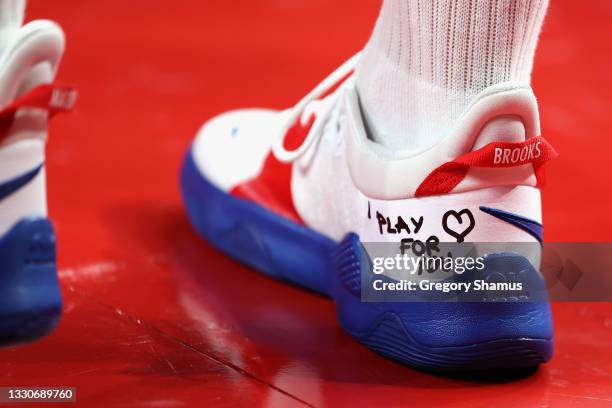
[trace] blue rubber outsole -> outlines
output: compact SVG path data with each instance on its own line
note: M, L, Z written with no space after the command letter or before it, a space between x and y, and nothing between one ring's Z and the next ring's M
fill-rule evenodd
M200 172L190 151L184 162L180 180L183 197L189 219L198 234L225 253L272 277L296 284L330 297L336 301L340 323L347 332L372 350L402 363L430 370L445 371L532 367L549 360L553 352L552 321L549 304L545 302L481 303L410 302L394 303L362 302L360 296L361 269L369 265L357 235L351 233L340 243L273 213L255 203L232 196L213 185ZM511 257L502 261L511 269L522 261Z
M56 268L56 247L54 230L50 221L45 218L23 219L0 239L0 345L8 345L35 340L51 332L56 326L59 320L62 308L61 293Z

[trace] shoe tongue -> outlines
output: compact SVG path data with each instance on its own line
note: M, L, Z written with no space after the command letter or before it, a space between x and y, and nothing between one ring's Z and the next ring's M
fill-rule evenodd
M492 142L522 142L526 140L526 136L525 127L520 117L516 116L500 116L491 120L484 125L476 141L472 150L476 150L481 148Z

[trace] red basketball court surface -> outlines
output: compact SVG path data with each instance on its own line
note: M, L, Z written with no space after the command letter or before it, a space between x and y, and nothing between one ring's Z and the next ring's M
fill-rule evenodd
M68 46L59 81L77 85L81 95L75 113L54 119L48 153L49 203L59 242L59 270L65 303L63 319L53 335L32 344L0 350L0 383L4 386L77 386L77 405L178 407L187 406L315 406L586 407L612 407L612 303L554 304L556 354L552 361L530 375L441 376L417 371L382 358L355 342L338 326L332 301L270 279L224 256L196 236L184 215L178 187L179 166L192 138L203 121L227 109L250 106L289 107L366 42L378 11L379 1L267 0L230 2L139 0L122 1L30 0L28 18L56 19L67 32ZM536 63L533 85L541 103L544 135L562 155L548 167L548 184L544 190L545 238L549 241L610 241L612 237L610 178L612 174L612 136L610 131L612 44L611 38L612 2L597 0L552 0Z

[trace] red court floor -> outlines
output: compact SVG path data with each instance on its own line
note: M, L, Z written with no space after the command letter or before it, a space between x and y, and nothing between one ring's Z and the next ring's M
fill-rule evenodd
M65 303L64 317L56 333L34 344L0 350L0 385L77 386L77 401L84 406L142 406L165 407L200 406L322 406L583 407L612 406L612 304L555 304L557 350L553 361L530 375L436 376L401 366L370 352L343 333L336 321L333 303L321 297L268 279L225 257L195 236L182 210L177 180L182 157L202 121L228 108L260 105L281 108L292 104L366 41L377 13L378 1L324 0L191 1L134 0L126 1L30 0L28 18L49 18L60 22L67 32L68 49L59 79L79 86L81 96L75 113L54 119L48 155L49 201L59 240L59 266ZM611 241L612 235L610 180L612 173L612 136L610 131L612 44L611 38L612 2L603 0L551 0L550 14L543 33L534 75L534 86L542 107L544 134L562 155L548 169L549 184L544 191L546 238L550 241Z

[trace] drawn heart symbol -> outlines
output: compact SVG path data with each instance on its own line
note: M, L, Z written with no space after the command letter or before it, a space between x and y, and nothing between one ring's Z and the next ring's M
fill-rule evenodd
M470 232L474 229L475 225L475 221L474 217L472 213L469 209L464 209L458 212L453 210L448 211L444 214L442 222L444 230L450 235L456 239L458 243L464 242L465 239ZM450 227L448 221L451 216L455 219L457 224L464 225L464 216L468 216L466 221L469 221L469 225L466 226L462 232L459 232Z

